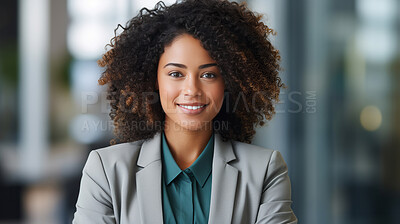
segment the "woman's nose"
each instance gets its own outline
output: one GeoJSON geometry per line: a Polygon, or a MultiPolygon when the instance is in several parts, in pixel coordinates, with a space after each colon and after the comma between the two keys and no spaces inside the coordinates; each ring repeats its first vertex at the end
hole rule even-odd
{"type": "Polygon", "coordinates": [[[195,76],[189,75],[188,75],[186,79],[184,81],[183,88],[183,92],[185,96],[200,96],[201,94],[201,89],[199,81],[195,76]]]}

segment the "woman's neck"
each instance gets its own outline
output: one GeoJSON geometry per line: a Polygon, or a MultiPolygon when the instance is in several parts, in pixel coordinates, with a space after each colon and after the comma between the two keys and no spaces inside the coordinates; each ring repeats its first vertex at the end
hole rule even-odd
{"type": "Polygon", "coordinates": [[[171,127],[170,125],[176,125],[166,122],[164,131],[165,135],[170,151],[176,162],[179,167],[183,170],[189,167],[198,157],[206,146],[213,132],[212,128],[206,128],[199,130],[194,131],[182,128],[171,127]]]}

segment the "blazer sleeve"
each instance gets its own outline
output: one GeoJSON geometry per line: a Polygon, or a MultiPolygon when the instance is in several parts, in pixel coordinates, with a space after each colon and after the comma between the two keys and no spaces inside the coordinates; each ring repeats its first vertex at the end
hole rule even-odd
{"type": "Polygon", "coordinates": [[[256,224],[292,224],[297,223],[297,219],[293,212],[291,208],[291,187],[287,166],[281,155],[279,151],[273,151],[268,166],[266,175],[264,181],[263,190],[260,203],[257,217],[256,224]]]}
{"type": "Polygon", "coordinates": [[[82,175],[79,196],[76,205],[76,210],[72,224],[85,224],[116,223],[113,210],[112,201],[109,184],[100,155],[95,151],[91,151],[83,170],[82,175]]]}

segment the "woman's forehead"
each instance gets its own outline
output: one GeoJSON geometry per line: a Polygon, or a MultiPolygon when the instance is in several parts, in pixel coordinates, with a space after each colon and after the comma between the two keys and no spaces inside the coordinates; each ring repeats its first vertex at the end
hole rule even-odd
{"type": "Polygon", "coordinates": [[[171,62],[180,63],[189,65],[194,64],[202,64],[206,63],[215,62],[209,55],[209,54],[202,46],[200,41],[189,34],[183,34],[176,38],[170,45],[166,46],[163,53],[160,58],[160,65],[164,66],[164,64],[171,62]]]}

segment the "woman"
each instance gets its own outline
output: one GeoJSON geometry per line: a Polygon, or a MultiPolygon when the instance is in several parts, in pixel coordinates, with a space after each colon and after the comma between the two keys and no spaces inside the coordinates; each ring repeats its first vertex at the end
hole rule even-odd
{"type": "Polygon", "coordinates": [[[84,168],[74,223],[217,223],[298,223],[291,209],[290,183],[285,162],[279,152],[248,144],[255,133],[254,126],[264,124],[263,119],[271,119],[282,83],[278,75],[280,56],[267,38],[272,31],[260,21],[261,16],[257,16],[243,5],[222,0],[186,0],[168,7],[160,1],[153,10],[144,9],[130,21],[124,31],[110,42],[111,48],[98,63],[106,69],[98,83],[109,85],[108,96],[112,109],[110,115],[114,122],[116,138],[109,147],[92,151],[84,168]]]}

